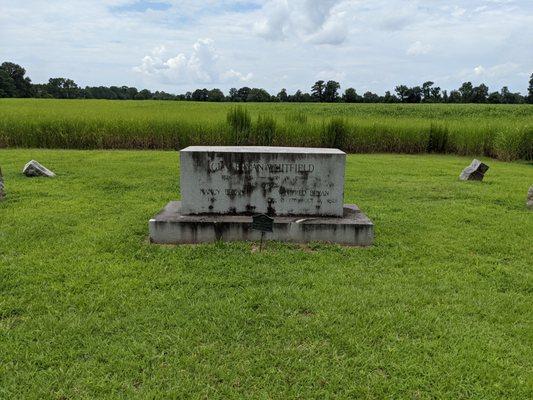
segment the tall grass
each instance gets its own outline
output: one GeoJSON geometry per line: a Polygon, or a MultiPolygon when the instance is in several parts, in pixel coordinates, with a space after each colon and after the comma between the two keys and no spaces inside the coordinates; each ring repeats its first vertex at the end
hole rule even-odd
{"type": "Polygon", "coordinates": [[[389,152],[400,153],[453,153],[463,155],[484,155],[504,160],[533,159],[533,105],[450,105],[428,104],[411,105],[391,104],[337,104],[249,103],[237,106],[226,103],[209,103],[141,101],[69,100],[0,99],[0,147],[78,148],[177,149],[193,144],[232,145],[265,145],[326,147],[338,147],[353,153],[389,152]]]}

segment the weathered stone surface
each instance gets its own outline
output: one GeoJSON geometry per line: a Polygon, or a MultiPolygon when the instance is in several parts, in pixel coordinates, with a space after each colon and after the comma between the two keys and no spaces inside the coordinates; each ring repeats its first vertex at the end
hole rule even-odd
{"type": "Polygon", "coordinates": [[[482,181],[486,172],[489,168],[489,166],[476,159],[474,159],[470,165],[462,171],[461,176],[460,174],[460,179],[465,181],[469,180],[482,181]]]}
{"type": "Polygon", "coordinates": [[[528,209],[533,210],[533,187],[532,185],[529,189],[527,198],[527,202],[526,204],[528,209]]]}
{"type": "MultiPolygon", "coordinates": [[[[152,243],[165,244],[182,244],[205,243],[219,241],[259,241],[261,237],[261,232],[252,229],[252,217],[244,215],[183,215],[180,202],[176,201],[168,204],[162,211],[149,221],[150,239],[152,243]]],[[[273,233],[266,233],[266,239],[286,242],[301,243],[318,242],[335,243],[351,246],[369,246],[373,244],[374,236],[374,224],[354,205],[344,205],[342,217],[298,217],[292,216],[274,217],[273,233]]]]}
{"type": "Polygon", "coordinates": [[[5,195],[5,189],[3,177],[1,167],[0,170],[0,201],[4,199],[5,195]]]}
{"type": "Polygon", "coordinates": [[[49,177],[54,177],[56,173],[54,173],[42,165],[38,162],[34,160],[30,160],[24,167],[22,173],[28,177],[36,177],[40,176],[49,177]]]}
{"type": "Polygon", "coordinates": [[[303,215],[312,216],[343,216],[345,153],[336,149],[291,148],[283,147],[214,147],[192,146],[180,151],[181,169],[181,178],[182,213],[194,215],[203,214],[227,214],[231,215],[264,213],[272,216],[303,215]]]}

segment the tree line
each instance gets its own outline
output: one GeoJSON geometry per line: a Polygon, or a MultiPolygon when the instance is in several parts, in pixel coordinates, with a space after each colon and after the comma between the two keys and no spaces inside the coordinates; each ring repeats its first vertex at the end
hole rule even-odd
{"type": "Polygon", "coordinates": [[[410,87],[406,85],[399,85],[394,88],[394,94],[387,90],[383,96],[367,91],[361,95],[353,88],[347,88],[341,93],[341,83],[332,80],[326,81],[320,80],[314,83],[309,93],[298,90],[293,94],[289,94],[285,88],[274,96],[264,89],[247,87],[231,88],[227,96],[219,88],[209,89],[204,88],[182,94],[172,94],[161,91],[139,90],[135,87],[121,86],[80,87],[70,78],[50,78],[47,84],[33,84],[30,78],[26,76],[26,69],[12,62],[5,62],[0,65],[0,98],[16,97],[21,98],[89,99],[128,100],[167,100],[225,102],[324,102],[333,103],[337,102],[352,103],[475,103],[508,104],[533,103],[533,73],[529,80],[528,93],[524,95],[510,91],[506,85],[499,91],[490,92],[486,84],[475,86],[470,82],[465,82],[457,90],[442,90],[431,81],[424,82],[421,86],[410,87]]]}

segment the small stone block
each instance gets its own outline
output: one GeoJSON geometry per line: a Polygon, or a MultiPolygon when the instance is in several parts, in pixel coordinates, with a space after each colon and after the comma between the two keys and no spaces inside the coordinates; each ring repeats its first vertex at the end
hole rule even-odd
{"type": "Polygon", "coordinates": [[[528,191],[527,201],[526,205],[529,210],[533,210],[533,186],[531,186],[528,191]]]}
{"type": "Polygon", "coordinates": [[[489,168],[489,166],[476,159],[474,159],[470,165],[462,171],[460,176],[460,180],[468,181],[466,180],[482,181],[486,172],[489,168]]]}
{"type": "Polygon", "coordinates": [[[25,176],[30,177],[37,177],[41,176],[46,177],[53,177],[57,176],[51,171],[38,162],[34,160],[30,160],[24,167],[22,172],[25,176]]]}
{"type": "MultiPolygon", "coordinates": [[[[187,244],[206,243],[218,241],[259,241],[262,233],[252,229],[252,216],[242,215],[187,215],[182,213],[181,201],[172,201],[149,222],[150,239],[152,243],[163,244],[187,244]]],[[[335,243],[350,246],[372,246],[374,238],[374,226],[371,220],[354,205],[344,205],[342,217],[279,216],[274,218],[273,233],[266,233],[266,239],[285,242],[302,243],[316,242],[335,243]]]]}

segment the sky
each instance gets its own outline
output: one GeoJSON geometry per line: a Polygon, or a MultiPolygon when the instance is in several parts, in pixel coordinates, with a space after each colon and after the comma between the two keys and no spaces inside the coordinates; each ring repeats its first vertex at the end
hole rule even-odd
{"type": "Polygon", "coordinates": [[[430,80],[444,89],[456,89],[462,82],[485,83],[494,91],[506,85],[513,91],[526,92],[529,78],[533,70],[533,0],[262,0],[106,0],[0,0],[0,62],[11,61],[23,65],[34,83],[44,83],[51,77],[69,77],[81,86],[122,85],[181,93],[198,88],[220,88],[226,92],[232,87],[262,87],[275,94],[283,87],[291,94],[299,88],[307,92],[317,79],[340,81],[342,90],[352,86],[361,94],[369,90],[382,94],[399,84],[418,85],[430,80]]]}

